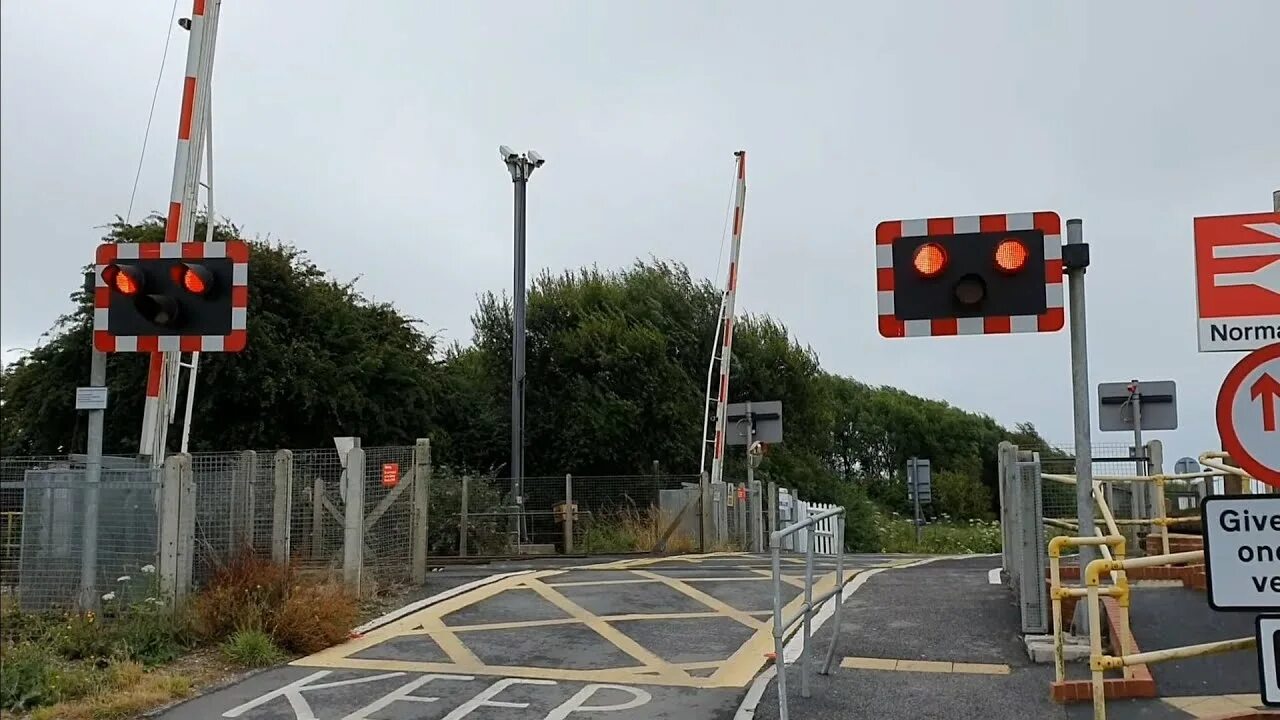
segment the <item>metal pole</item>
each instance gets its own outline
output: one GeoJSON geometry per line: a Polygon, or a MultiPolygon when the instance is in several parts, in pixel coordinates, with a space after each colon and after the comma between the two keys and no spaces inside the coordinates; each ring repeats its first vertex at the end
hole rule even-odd
{"type": "Polygon", "coordinates": [[[521,161],[512,168],[514,184],[514,242],[513,315],[513,341],[511,415],[512,430],[511,441],[511,503],[518,511],[512,518],[512,530],[518,538],[520,533],[520,510],[522,504],[525,360],[526,324],[526,214],[525,207],[528,177],[521,161]]]}
{"type": "MultiPolygon", "coordinates": [[[[1135,465],[1135,476],[1145,476],[1147,472],[1146,454],[1142,436],[1141,396],[1139,380],[1134,379],[1133,384],[1134,389],[1132,396],[1134,431],[1135,465]]],[[[1131,516],[1135,519],[1141,519],[1144,515],[1141,507],[1143,503],[1139,502],[1140,498],[1145,502],[1147,487],[1145,483],[1133,483],[1131,516]]],[[[1108,504],[1115,511],[1110,497],[1108,497],[1108,504]]]]}
{"type": "Polygon", "coordinates": [[[813,609],[814,555],[817,525],[810,524],[805,533],[806,546],[805,582],[804,591],[803,641],[800,658],[801,680],[801,696],[806,698],[810,697],[810,693],[808,673],[811,633],[811,620],[813,609]]]}
{"type": "MultiPolygon", "coordinates": [[[[776,670],[778,695],[779,715],[780,720],[788,720],[788,710],[786,694],[786,671],[781,591],[781,572],[780,551],[781,539],[771,535],[771,552],[773,599],[774,665],[776,670]]],[[[707,473],[703,473],[704,479],[707,473]]]]}
{"type": "MultiPolygon", "coordinates": [[[[97,558],[99,497],[105,410],[88,410],[88,420],[85,479],[85,499],[83,525],[80,592],[80,606],[82,610],[91,610],[97,606],[97,558]]],[[[107,355],[94,349],[91,354],[90,387],[106,387],[106,371],[107,355]]]]}
{"type": "MultiPolygon", "coordinates": [[[[1075,462],[1079,536],[1091,537],[1095,534],[1094,509],[1092,494],[1091,410],[1090,406],[1085,292],[1085,267],[1067,270],[1070,314],[1069,322],[1075,445],[1075,462]]],[[[1076,218],[1066,221],[1067,244],[1083,243],[1081,219],[1076,218]]],[[[1082,572],[1095,558],[1095,550],[1089,546],[1079,548],[1079,566],[1082,572]]],[[[1087,631],[1089,617],[1084,603],[1077,603],[1076,626],[1087,631]]]]}
{"type": "Polygon", "coordinates": [[[1280,212],[1280,190],[1274,190],[1273,193],[1273,212],[1280,212]]]}
{"type": "Polygon", "coordinates": [[[829,675],[835,654],[836,646],[840,636],[843,599],[842,595],[845,581],[844,562],[845,517],[843,510],[836,518],[836,593],[833,598],[834,606],[833,628],[831,640],[822,671],[823,675],[829,675]]]}
{"type": "Polygon", "coordinates": [[[774,532],[778,530],[778,515],[777,513],[778,489],[775,481],[769,480],[767,484],[767,512],[768,532],[774,532]]]}

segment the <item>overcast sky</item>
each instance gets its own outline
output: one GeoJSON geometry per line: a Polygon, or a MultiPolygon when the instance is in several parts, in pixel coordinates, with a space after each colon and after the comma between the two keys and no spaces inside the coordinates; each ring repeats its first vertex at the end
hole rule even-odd
{"type": "MultiPolygon", "coordinates": [[[[883,219],[1049,209],[1081,219],[1095,259],[1088,275],[1090,380],[1171,379],[1178,381],[1182,430],[1159,434],[1171,459],[1218,445],[1211,415],[1218,384],[1238,355],[1197,353],[1192,258],[1192,217],[1268,210],[1280,177],[1280,3],[1270,0],[1215,2],[712,2],[703,0],[487,2],[240,2],[223,3],[213,92],[216,210],[254,235],[293,240],[328,270],[465,342],[477,293],[511,286],[511,185],[496,145],[538,149],[548,160],[529,185],[529,268],[618,267],[649,254],[685,262],[697,274],[715,274],[735,149],[748,150],[748,188],[739,303],[743,311],[773,314],[816,350],[827,369],[988,413],[1004,423],[1031,420],[1053,441],[1072,441],[1068,334],[885,340],[876,333],[873,229],[883,219]]],[[[6,0],[0,5],[2,310],[0,349],[32,347],[62,311],[109,219],[125,214],[166,35],[172,35],[133,217],[167,206],[187,33],[168,24],[170,4],[161,0],[6,0]]],[[[1124,434],[1094,432],[1095,442],[1127,442],[1124,434]]]]}

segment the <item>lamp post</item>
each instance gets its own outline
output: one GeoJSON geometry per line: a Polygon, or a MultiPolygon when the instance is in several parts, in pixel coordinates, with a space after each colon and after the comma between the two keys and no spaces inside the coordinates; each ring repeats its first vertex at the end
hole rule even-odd
{"type": "MultiPolygon", "coordinates": [[[[511,412],[511,472],[510,503],[518,508],[523,506],[524,393],[525,389],[526,321],[526,198],[528,180],[534,170],[546,162],[537,152],[531,150],[521,155],[504,144],[499,147],[500,154],[510,173],[514,188],[514,259],[511,412]]],[[[512,517],[512,530],[518,541],[521,533],[520,521],[521,513],[512,517]]]]}

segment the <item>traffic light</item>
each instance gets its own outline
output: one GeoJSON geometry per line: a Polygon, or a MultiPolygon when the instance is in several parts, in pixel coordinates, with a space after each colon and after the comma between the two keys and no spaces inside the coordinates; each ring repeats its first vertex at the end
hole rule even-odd
{"type": "Polygon", "coordinates": [[[99,247],[94,286],[95,316],[95,347],[106,352],[133,351],[238,351],[245,345],[248,257],[247,246],[240,242],[219,243],[174,243],[106,244],[99,247]]]}
{"type": "Polygon", "coordinates": [[[877,228],[877,261],[880,334],[889,337],[1056,331],[1064,325],[1060,223],[1056,213],[1024,213],[1018,214],[882,222],[877,228]]]}

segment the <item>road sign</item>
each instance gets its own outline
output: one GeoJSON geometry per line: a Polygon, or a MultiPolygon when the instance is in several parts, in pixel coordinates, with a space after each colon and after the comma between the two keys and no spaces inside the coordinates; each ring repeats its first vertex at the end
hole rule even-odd
{"type": "Polygon", "coordinates": [[[749,441],[770,444],[782,442],[782,401],[765,401],[763,402],[733,403],[726,406],[726,439],[728,445],[745,445],[749,444],[748,435],[752,435],[749,441]]]}
{"type": "Polygon", "coordinates": [[[246,344],[249,250],[245,242],[202,242],[104,243],[97,248],[94,276],[94,347],[101,352],[240,352],[246,344]]]}
{"type": "Polygon", "coordinates": [[[108,402],[108,388],[104,386],[76,387],[75,406],[76,410],[106,410],[108,402]]]}
{"type": "Polygon", "coordinates": [[[1135,429],[1135,417],[1140,418],[1140,429],[1144,431],[1151,430],[1177,430],[1176,385],[1174,381],[1141,381],[1137,382],[1118,382],[1100,383],[1098,387],[1100,429],[1104,431],[1131,431],[1135,429]]]}
{"type": "Polygon", "coordinates": [[[1188,457],[1182,457],[1175,464],[1175,474],[1188,474],[1197,473],[1201,471],[1200,463],[1194,458],[1188,457]]]}
{"type": "Polygon", "coordinates": [[[1254,350],[1280,339],[1280,212],[1198,217],[1194,219],[1199,348],[1201,352],[1254,350]]]}
{"type": "Polygon", "coordinates": [[[1220,390],[1217,402],[1217,424],[1224,448],[1239,465],[1243,469],[1255,478],[1274,487],[1280,488],[1280,341],[1253,352],[1237,363],[1228,374],[1220,390]]]}
{"type": "Polygon", "coordinates": [[[931,479],[931,465],[929,460],[925,459],[909,458],[907,467],[908,471],[907,480],[908,500],[914,502],[917,487],[919,488],[920,502],[925,505],[932,502],[931,479]]]}
{"type": "Polygon", "coordinates": [[[1053,332],[1065,327],[1061,225],[1060,215],[1051,211],[973,216],[883,221],[876,227],[877,301],[880,334],[889,338],[952,335],[999,334],[1014,332],[1053,332]]]}
{"type": "Polygon", "coordinates": [[[1280,707],[1280,615],[1260,615],[1256,621],[1257,644],[1260,678],[1261,696],[1265,706],[1280,707]]]}
{"type": "Polygon", "coordinates": [[[1205,557],[1209,605],[1216,610],[1264,611],[1280,609],[1280,524],[1280,495],[1253,495],[1249,496],[1210,496],[1201,503],[1201,522],[1204,533],[1205,557]]]}

